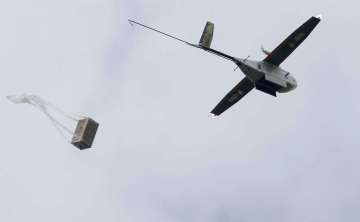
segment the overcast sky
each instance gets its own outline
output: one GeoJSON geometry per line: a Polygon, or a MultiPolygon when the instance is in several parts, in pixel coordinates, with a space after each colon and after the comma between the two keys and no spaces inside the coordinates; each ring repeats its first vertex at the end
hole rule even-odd
{"type": "Polygon", "coordinates": [[[360,220],[360,180],[358,170],[360,166],[359,82],[360,18],[358,1],[296,1],[276,0],[268,1],[112,0],[14,0],[0,2],[0,71],[1,143],[0,150],[0,222],[32,221],[43,222],[85,221],[173,222],[260,222],[264,221],[289,222],[347,221],[356,222],[360,220]],[[220,100],[244,75],[230,62],[140,28],[129,26],[127,19],[132,18],[195,43],[199,41],[204,26],[207,20],[216,23],[212,47],[237,57],[251,56],[255,60],[264,59],[260,46],[271,50],[311,16],[323,13],[323,20],[309,37],[281,66],[297,78],[298,88],[294,91],[274,97],[255,90],[217,119],[209,118],[209,113],[220,100]],[[79,151],[60,136],[42,113],[30,106],[11,104],[4,96],[24,92],[37,94],[70,112],[90,116],[101,124],[92,149],[79,151]]]}

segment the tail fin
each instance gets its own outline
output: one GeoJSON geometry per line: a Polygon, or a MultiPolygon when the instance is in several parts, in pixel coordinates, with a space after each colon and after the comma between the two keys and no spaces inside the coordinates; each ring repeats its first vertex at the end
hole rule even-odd
{"type": "Polygon", "coordinates": [[[206,24],[204,29],[200,40],[199,45],[203,47],[210,48],[213,37],[214,28],[214,24],[213,23],[208,21],[206,24]]]}
{"type": "Polygon", "coordinates": [[[210,47],[212,40],[214,28],[214,24],[210,22],[207,22],[200,40],[199,44],[193,44],[191,43],[174,36],[163,32],[154,28],[129,19],[128,21],[129,21],[131,25],[138,25],[150,30],[157,32],[168,37],[184,43],[193,47],[201,49],[216,55],[232,61],[236,63],[238,61],[236,58],[219,51],[215,50],[211,48],[210,47]]]}

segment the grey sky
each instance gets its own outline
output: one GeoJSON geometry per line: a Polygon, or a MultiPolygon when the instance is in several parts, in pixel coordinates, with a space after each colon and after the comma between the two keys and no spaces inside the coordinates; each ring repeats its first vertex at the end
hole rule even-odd
{"type": "Polygon", "coordinates": [[[0,96],[2,145],[0,151],[0,221],[108,221],[135,221],[139,222],[160,221],[195,221],[222,222],[243,221],[312,222],[359,221],[360,183],[357,171],[359,167],[359,117],[360,107],[357,97],[360,91],[357,86],[359,81],[359,3],[355,1],[246,1],[163,1],[69,0],[57,1],[31,0],[0,1],[0,48],[1,66],[0,96]],[[281,66],[293,74],[299,85],[295,91],[274,98],[255,90],[217,119],[210,119],[208,113],[217,103],[244,75],[238,70],[233,72],[234,65],[225,60],[186,46],[140,28],[128,26],[127,19],[132,18],[193,42],[198,42],[205,22],[209,20],[215,23],[213,47],[238,57],[251,55],[253,59],[262,59],[261,43],[270,51],[310,16],[323,13],[324,19],[309,37],[281,66]],[[29,106],[14,105],[5,100],[6,95],[25,92],[38,94],[70,112],[91,116],[101,124],[93,149],[80,152],[62,139],[41,112],[29,106]]]}

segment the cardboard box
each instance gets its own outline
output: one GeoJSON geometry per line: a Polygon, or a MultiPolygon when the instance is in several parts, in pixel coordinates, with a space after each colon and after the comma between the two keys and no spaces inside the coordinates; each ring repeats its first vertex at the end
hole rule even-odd
{"type": "Polygon", "coordinates": [[[90,118],[80,119],[75,130],[75,133],[71,143],[75,146],[81,150],[86,149],[91,147],[95,137],[99,124],[90,118]]]}

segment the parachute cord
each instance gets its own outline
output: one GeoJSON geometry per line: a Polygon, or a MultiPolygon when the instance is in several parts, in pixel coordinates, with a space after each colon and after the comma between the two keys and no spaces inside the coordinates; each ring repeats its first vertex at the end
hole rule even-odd
{"type": "Polygon", "coordinates": [[[73,130],[71,130],[61,123],[52,117],[48,112],[44,111],[43,111],[46,116],[56,125],[60,127],[68,133],[68,134],[73,135],[75,134],[71,131],[73,130]]]}
{"type": "Polygon", "coordinates": [[[67,141],[71,142],[71,140],[74,139],[78,139],[78,137],[73,131],[57,120],[47,111],[47,107],[46,106],[50,107],[57,111],[66,117],[76,122],[77,122],[82,118],[76,118],[74,117],[75,115],[72,116],[66,112],[54,105],[37,96],[34,95],[30,101],[30,104],[34,105],[37,108],[45,114],[50,120],[56,129],[67,141]],[[67,138],[64,134],[62,130],[66,131],[70,136],[72,136],[72,139],[67,138]]]}
{"type": "Polygon", "coordinates": [[[67,127],[58,121],[49,114],[44,106],[36,104],[35,105],[36,109],[37,108],[45,114],[49,119],[52,123],[53,125],[56,129],[67,141],[71,142],[71,139],[67,138],[63,132],[62,130],[63,130],[69,134],[69,135],[74,137],[77,138],[73,131],[71,130],[67,127]]]}
{"type": "Polygon", "coordinates": [[[61,129],[60,129],[58,125],[57,125],[53,122],[52,122],[51,118],[50,121],[54,124],[52,124],[59,133],[66,141],[71,142],[71,140],[65,136],[65,135],[61,129]]]}
{"type": "Polygon", "coordinates": [[[70,114],[64,111],[58,107],[50,103],[51,102],[44,101],[46,104],[47,105],[60,113],[66,117],[72,120],[77,122],[78,121],[82,118],[81,117],[79,118],[75,117],[79,115],[71,114],[70,114]]]}
{"type": "Polygon", "coordinates": [[[65,116],[66,117],[76,122],[80,120],[80,118],[76,118],[74,115],[67,113],[59,108],[51,104],[48,104],[48,106],[49,106],[65,116]]]}
{"type": "Polygon", "coordinates": [[[51,103],[46,101],[40,97],[35,95],[30,95],[24,94],[22,95],[17,97],[13,96],[11,96],[6,97],[11,101],[15,103],[26,103],[31,105],[38,109],[42,112],[48,117],[52,124],[55,128],[66,141],[70,141],[70,143],[72,139],[78,139],[78,135],[77,137],[74,132],[66,126],[57,120],[48,112],[48,108],[52,108],[53,110],[58,112],[64,116],[65,117],[76,122],[77,122],[84,117],[77,115],[73,115],[69,114],[51,103]],[[70,136],[72,136],[71,140],[64,134],[66,133],[70,136]]]}
{"type": "Polygon", "coordinates": [[[35,104],[41,107],[42,110],[46,109],[46,106],[50,107],[60,113],[64,116],[76,122],[80,120],[81,118],[82,117],[78,118],[77,119],[76,115],[72,115],[68,113],[51,103],[45,100],[38,96],[34,95],[30,95],[29,97],[30,97],[29,99],[31,103],[32,104],[34,105],[35,104]]]}

